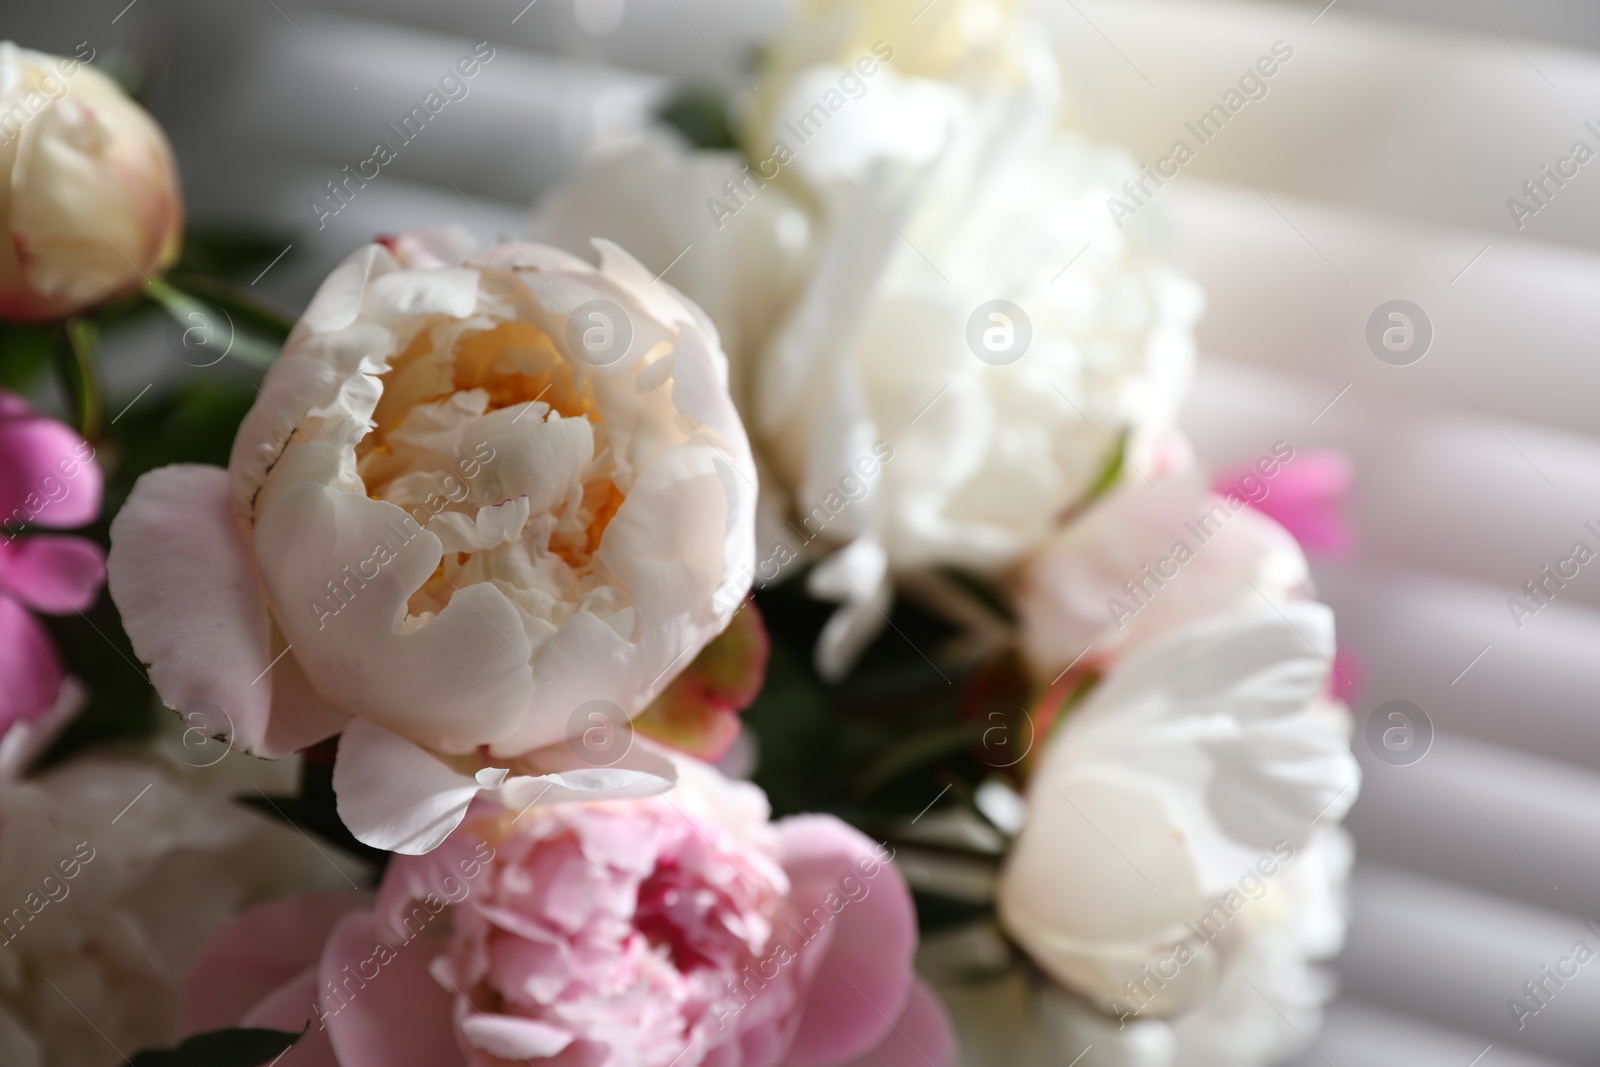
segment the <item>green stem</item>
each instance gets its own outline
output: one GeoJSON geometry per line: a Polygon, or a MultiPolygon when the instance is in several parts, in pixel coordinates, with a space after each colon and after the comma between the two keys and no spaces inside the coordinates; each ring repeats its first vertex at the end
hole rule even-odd
{"type": "Polygon", "coordinates": [[[86,440],[95,441],[100,437],[103,418],[103,399],[98,362],[99,332],[93,322],[83,318],[73,317],[58,325],[53,332],[53,353],[56,372],[69,401],[78,430],[86,440]]]}

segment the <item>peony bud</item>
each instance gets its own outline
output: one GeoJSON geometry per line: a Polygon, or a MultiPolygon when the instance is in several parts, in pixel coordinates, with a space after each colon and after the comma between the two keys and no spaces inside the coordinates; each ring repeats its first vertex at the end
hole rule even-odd
{"type": "Polygon", "coordinates": [[[0,317],[31,322],[58,320],[125,292],[170,265],[179,253],[183,215],[177,172],[169,144],[159,126],[108,77],[75,58],[47,56],[0,41],[0,177],[0,216],[7,239],[0,240],[0,317]]]}

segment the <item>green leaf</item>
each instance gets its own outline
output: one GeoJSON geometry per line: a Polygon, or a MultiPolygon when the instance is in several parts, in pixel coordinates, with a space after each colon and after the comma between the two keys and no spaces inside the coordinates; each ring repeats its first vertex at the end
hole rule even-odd
{"type": "Polygon", "coordinates": [[[938,725],[902,738],[890,746],[858,776],[855,789],[863,796],[869,795],[884,785],[914,770],[953,758],[980,742],[984,727],[966,723],[938,725]]]}
{"type": "Polygon", "coordinates": [[[825,694],[809,675],[802,660],[784,644],[774,640],[771,650],[765,683],[755,702],[743,713],[745,727],[754,731],[758,740],[759,764],[753,779],[767,792],[775,816],[815,808],[814,797],[829,769],[837,769],[837,762],[830,757],[834,723],[825,694]]]}
{"type": "Polygon", "coordinates": [[[53,350],[53,333],[48,329],[16,323],[0,322],[0,387],[19,393],[29,393],[50,363],[53,350]]]}
{"type": "Polygon", "coordinates": [[[704,149],[736,149],[738,144],[729,122],[726,103],[718,91],[702,88],[691,88],[673,97],[658,114],[659,118],[679,131],[694,147],[704,149]]]}
{"type": "MultiPolygon", "coordinates": [[[[88,702],[52,746],[41,762],[50,765],[86,748],[111,741],[144,739],[153,735],[159,723],[158,715],[171,713],[160,710],[154,692],[123,629],[120,616],[108,593],[102,589],[95,603],[84,612],[38,617],[50,632],[65,661],[69,674],[81,681],[88,689],[88,702]]],[[[104,520],[85,531],[74,531],[106,544],[104,520]]]]}
{"type": "Polygon", "coordinates": [[[281,344],[293,328],[294,318],[256,295],[251,291],[220,278],[195,273],[174,271],[165,278],[174,287],[228,312],[245,327],[281,344]]]}
{"type": "Polygon", "coordinates": [[[116,451],[107,487],[105,513],[113,516],[140,475],[161,466],[182,462],[226,466],[238,427],[257,397],[251,384],[218,376],[198,375],[171,394],[149,394],[125,409],[111,428],[116,451]]]}
{"type": "Polygon", "coordinates": [[[1075,507],[1075,511],[1085,509],[1116,485],[1120,479],[1127,464],[1126,449],[1130,436],[1129,430],[1124,429],[1119,435],[1113,450],[1107,457],[1102,469],[1083,497],[1075,507]]]}
{"type": "Polygon", "coordinates": [[[974,598],[981,602],[1002,619],[1014,623],[1018,621],[1016,611],[999,588],[988,580],[970,571],[954,566],[940,568],[940,573],[959,586],[974,598]]]}
{"type": "Polygon", "coordinates": [[[280,232],[232,230],[202,230],[187,232],[176,271],[215,277],[235,277],[252,278],[272,264],[275,258],[291,245],[292,237],[280,232]]]}
{"type": "MultiPolygon", "coordinates": [[[[247,313],[241,311],[242,306],[235,298],[231,309],[218,300],[201,300],[163,279],[155,279],[146,283],[145,289],[183,330],[182,342],[186,350],[214,354],[216,362],[231,356],[259,369],[269,366],[277,359],[286,329],[270,319],[270,314],[254,307],[247,313]],[[267,329],[279,335],[274,341],[258,332],[264,319],[267,323],[267,329]]],[[[220,289],[223,283],[214,283],[220,289]]]]}
{"type": "Polygon", "coordinates": [[[225,1029],[194,1035],[170,1050],[148,1050],[135,1055],[131,1067],[260,1067],[271,1062],[299,1043],[310,1030],[310,1023],[299,1033],[268,1029],[225,1029]]]}

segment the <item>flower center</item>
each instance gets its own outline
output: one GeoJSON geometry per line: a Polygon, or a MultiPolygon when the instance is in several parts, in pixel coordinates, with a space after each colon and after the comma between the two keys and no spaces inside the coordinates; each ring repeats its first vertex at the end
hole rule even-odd
{"type": "Polygon", "coordinates": [[[503,322],[483,330],[448,320],[421,331],[380,378],[383,390],[372,416],[375,428],[356,446],[358,468],[370,497],[396,503],[440,537],[446,550],[437,570],[411,600],[411,615],[439,612],[462,586],[490,579],[507,591],[530,590],[525,609],[544,618],[584,589],[605,530],[626,498],[616,481],[613,447],[589,381],[579,374],[543,331],[530,322],[503,322]]]}

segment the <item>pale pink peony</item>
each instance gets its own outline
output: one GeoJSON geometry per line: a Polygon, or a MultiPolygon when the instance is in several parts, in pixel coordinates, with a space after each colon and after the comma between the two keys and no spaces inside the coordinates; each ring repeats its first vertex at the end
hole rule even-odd
{"type": "Polygon", "coordinates": [[[103,477],[93,461],[93,447],[63,423],[37,414],[22,399],[0,390],[0,553],[0,734],[16,723],[39,717],[57,701],[66,671],[48,634],[32,613],[63,614],[88,608],[96,599],[106,574],[104,554],[97,544],[79,537],[46,535],[16,536],[23,527],[69,528],[84,525],[99,516],[103,477]]]}
{"type": "Polygon", "coordinates": [[[131,641],[164,703],[248,753],[273,759],[341,734],[333,780],[341,819],[366,844],[415,855],[440,844],[483,790],[509,806],[654,792],[668,767],[631,749],[601,767],[568,743],[609,713],[611,722],[640,714],[726,624],[750,587],[756,474],[714,329],[700,312],[615,246],[604,245],[599,269],[542,245],[504,245],[476,252],[469,234],[446,230],[391,237],[353,253],[322,285],[265,380],[237,435],[228,469],[178,464],[143,475],[113,524],[109,584],[131,641]]]}
{"type": "Polygon", "coordinates": [[[679,758],[679,787],[656,798],[539,807],[519,815],[481,802],[444,845],[428,856],[395,858],[374,901],[357,894],[322,895],[274,903],[241,917],[216,937],[186,979],[184,1027],[194,1032],[240,1024],[300,1030],[310,1020],[313,1032],[279,1067],[492,1067],[528,1061],[589,1067],[717,1067],[953,1064],[952,1032],[937,999],[914,979],[915,914],[905,882],[871,841],[830,816],[801,816],[770,824],[763,794],[698,762],[679,758]]]}

